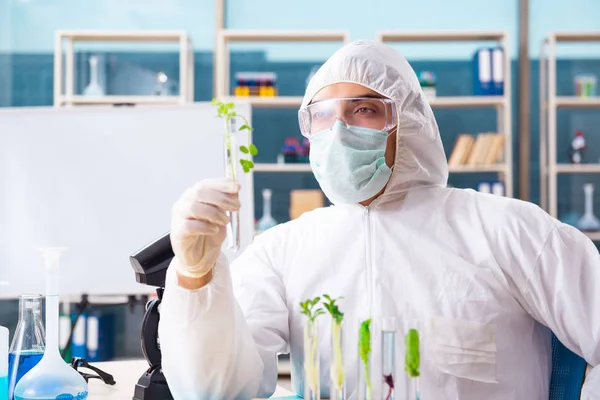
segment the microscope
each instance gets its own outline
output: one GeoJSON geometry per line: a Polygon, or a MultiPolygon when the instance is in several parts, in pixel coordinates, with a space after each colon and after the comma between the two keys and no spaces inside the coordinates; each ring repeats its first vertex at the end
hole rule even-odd
{"type": "Polygon", "coordinates": [[[135,273],[136,281],[143,284],[156,287],[157,298],[148,302],[143,320],[141,334],[141,345],[144,356],[149,365],[149,369],[141,376],[135,387],[133,400],[173,400],[161,367],[161,358],[160,341],[158,335],[158,328],[160,316],[160,305],[164,291],[167,269],[174,255],[171,245],[169,233],[168,232],[130,257],[130,263],[135,273]]]}

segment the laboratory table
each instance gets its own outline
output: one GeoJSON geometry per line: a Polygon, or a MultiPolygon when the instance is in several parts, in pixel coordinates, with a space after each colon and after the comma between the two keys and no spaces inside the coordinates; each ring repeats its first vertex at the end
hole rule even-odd
{"type": "MultiPolygon", "coordinates": [[[[115,385],[107,385],[98,379],[90,379],[88,386],[88,400],[127,400],[132,399],[135,385],[142,374],[148,367],[147,361],[141,359],[137,360],[113,361],[93,363],[91,364],[114,376],[116,383],[115,385]]],[[[275,396],[288,396],[293,394],[281,388],[277,388],[275,396]]]]}

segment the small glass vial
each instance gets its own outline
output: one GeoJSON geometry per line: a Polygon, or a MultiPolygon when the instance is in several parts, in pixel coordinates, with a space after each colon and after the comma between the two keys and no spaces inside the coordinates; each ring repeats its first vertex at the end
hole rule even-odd
{"type": "Polygon", "coordinates": [[[384,318],[382,322],[382,330],[381,334],[382,338],[382,392],[381,390],[383,400],[395,400],[396,375],[396,364],[395,360],[396,346],[396,335],[395,318],[384,318]]]}
{"type": "Polygon", "coordinates": [[[304,399],[309,400],[320,400],[320,370],[318,336],[318,326],[315,321],[307,320],[304,329],[304,338],[303,342],[304,346],[304,399]]]}

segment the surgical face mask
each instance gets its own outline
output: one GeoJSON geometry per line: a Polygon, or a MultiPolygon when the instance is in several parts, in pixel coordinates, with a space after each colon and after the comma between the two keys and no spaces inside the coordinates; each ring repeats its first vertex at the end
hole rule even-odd
{"type": "Polygon", "coordinates": [[[312,135],[310,139],[310,162],[315,176],[326,196],[334,203],[358,203],[371,198],[381,191],[388,182],[392,172],[385,162],[385,154],[388,132],[362,127],[348,126],[338,120],[331,128],[312,135]]]}

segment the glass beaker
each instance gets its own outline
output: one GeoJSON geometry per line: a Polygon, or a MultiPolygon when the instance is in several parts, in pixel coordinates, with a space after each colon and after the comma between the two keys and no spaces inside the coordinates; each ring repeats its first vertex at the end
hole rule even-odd
{"type": "MultiPolygon", "coordinates": [[[[230,135],[225,138],[225,144],[224,148],[225,152],[224,159],[225,163],[224,167],[226,177],[237,181],[237,176],[236,172],[238,164],[238,150],[236,137],[237,129],[236,118],[229,119],[229,129],[230,135]]],[[[234,252],[239,250],[240,244],[240,220],[238,211],[226,212],[230,219],[230,221],[227,225],[227,232],[228,248],[234,252]]]]}
{"type": "Polygon", "coordinates": [[[23,376],[14,389],[14,400],[68,399],[75,400],[87,400],[88,393],[86,381],[79,373],[63,360],[59,351],[59,265],[60,257],[64,250],[59,248],[47,248],[41,250],[45,260],[46,284],[46,349],[42,358],[36,366],[23,376]]]}
{"type": "Polygon", "coordinates": [[[9,399],[13,399],[13,392],[16,385],[20,379],[40,361],[43,356],[45,348],[44,336],[45,338],[44,328],[41,311],[43,298],[40,294],[24,294],[19,296],[19,317],[18,322],[9,352],[9,399]]]}

